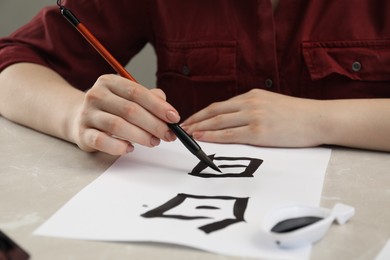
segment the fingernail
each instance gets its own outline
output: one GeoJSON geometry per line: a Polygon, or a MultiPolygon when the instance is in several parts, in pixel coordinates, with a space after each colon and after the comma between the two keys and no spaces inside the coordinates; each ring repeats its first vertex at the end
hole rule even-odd
{"type": "Polygon", "coordinates": [[[130,145],[128,145],[126,151],[126,153],[130,153],[130,152],[134,151],[134,146],[130,145]]]}
{"type": "Polygon", "coordinates": [[[170,131],[168,131],[165,135],[166,142],[167,141],[174,141],[176,137],[174,133],[170,131]]]}
{"type": "Polygon", "coordinates": [[[176,113],[178,112],[173,111],[169,111],[167,112],[167,116],[168,120],[172,123],[175,123],[179,121],[180,121],[180,116],[176,113]]]}
{"type": "Polygon", "coordinates": [[[192,136],[194,139],[198,139],[202,138],[202,137],[204,134],[204,132],[198,131],[199,132],[194,132],[193,131],[192,136]]]}
{"type": "Polygon", "coordinates": [[[153,147],[159,145],[160,143],[160,139],[153,136],[151,139],[151,142],[150,143],[153,147]]]}
{"type": "Polygon", "coordinates": [[[187,132],[188,132],[189,127],[184,125],[181,125],[181,128],[187,132]]]}

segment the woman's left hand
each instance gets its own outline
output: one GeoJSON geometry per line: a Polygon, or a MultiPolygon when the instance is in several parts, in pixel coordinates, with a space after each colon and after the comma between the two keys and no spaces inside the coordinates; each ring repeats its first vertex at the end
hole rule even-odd
{"type": "Polygon", "coordinates": [[[182,127],[197,140],[202,141],[220,143],[237,143],[254,145],[259,146],[284,147],[304,147],[315,146],[323,144],[323,138],[321,128],[322,113],[320,103],[322,101],[291,97],[259,89],[254,89],[246,93],[232,98],[226,101],[214,103],[202,110],[196,113],[183,122],[182,127]]]}

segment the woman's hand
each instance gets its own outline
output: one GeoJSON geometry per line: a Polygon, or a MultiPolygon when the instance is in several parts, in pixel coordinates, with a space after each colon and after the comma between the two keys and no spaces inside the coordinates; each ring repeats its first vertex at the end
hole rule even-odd
{"type": "Polygon", "coordinates": [[[296,98],[274,93],[259,89],[253,89],[253,90],[225,101],[212,104],[206,108],[196,113],[183,122],[182,127],[196,139],[200,141],[223,143],[240,143],[261,146],[284,147],[303,147],[314,146],[322,144],[323,136],[320,130],[322,114],[320,101],[296,98]]]}
{"type": "Polygon", "coordinates": [[[94,85],[85,95],[84,100],[80,107],[73,123],[73,139],[78,146],[83,150],[88,151],[102,151],[114,155],[118,155],[130,152],[134,149],[132,143],[137,143],[149,147],[153,147],[159,144],[161,139],[168,141],[175,140],[175,135],[167,128],[167,122],[176,123],[180,120],[178,113],[172,106],[165,101],[165,94],[159,89],[150,90],[126,79],[116,75],[103,75],[98,79],[94,85]]]}
{"type": "MultiPolygon", "coordinates": [[[[89,91],[85,93],[73,87],[55,72],[43,66],[29,63],[17,63],[6,68],[0,74],[0,116],[50,135],[75,143],[85,151],[99,150],[116,156],[133,150],[132,142],[154,147],[161,139],[168,141],[175,139],[173,133],[169,131],[166,123],[176,123],[180,120],[177,111],[165,101],[164,92],[157,90],[149,90],[135,83],[115,75],[102,76],[89,91]]],[[[330,144],[375,150],[390,151],[390,99],[311,100],[291,97],[258,89],[254,90],[226,101],[213,104],[187,119],[184,123],[184,128],[197,139],[203,141],[223,143],[239,143],[263,146],[286,147],[303,147],[330,144]]]]}

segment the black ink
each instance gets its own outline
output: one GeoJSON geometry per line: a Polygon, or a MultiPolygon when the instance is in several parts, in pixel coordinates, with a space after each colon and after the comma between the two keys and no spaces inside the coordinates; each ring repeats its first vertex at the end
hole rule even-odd
{"type": "Polygon", "coordinates": [[[271,230],[271,232],[280,233],[285,233],[293,231],[307,226],[315,223],[323,219],[324,218],[313,216],[308,216],[304,217],[301,217],[288,219],[277,223],[271,230]]]}
{"type": "MultiPolygon", "coordinates": [[[[246,209],[249,198],[240,198],[228,196],[200,196],[181,193],[175,197],[160,206],[145,213],[140,216],[147,218],[155,218],[159,217],[164,218],[171,218],[183,220],[210,219],[211,217],[203,215],[191,216],[182,215],[166,214],[166,212],[178,206],[183,203],[186,199],[190,198],[200,200],[206,199],[227,200],[231,200],[235,201],[233,208],[233,214],[235,218],[229,218],[207,224],[198,228],[208,234],[222,229],[226,227],[235,223],[241,222],[245,222],[244,218],[244,214],[246,209]]],[[[199,206],[204,209],[206,208],[215,210],[220,208],[213,206],[204,206],[204,202],[199,206]]]]}
{"type": "Polygon", "coordinates": [[[196,209],[221,209],[218,207],[204,205],[200,206],[197,206],[196,209]]]}
{"type": "Polygon", "coordinates": [[[237,161],[241,160],[245,161],[249,161],[248,165],[237,164],[225,165],[227,164],[217,166],[222,169],[235,168],[245,168],[244,172],[238,173],[225,173],[221,174],[215,173],[201,173],[208,167],[205,163],[201,162],[197,164],[189,175],[205,178],[225,178],[232,177],[236,178],[241,177],[253,177],[253,175],[263,162],[263,160],[257,158],[241,157],[215,157],[215,155],[209,155],[209,158],[214,161],[218,160],[233,161],[237,161]]]}

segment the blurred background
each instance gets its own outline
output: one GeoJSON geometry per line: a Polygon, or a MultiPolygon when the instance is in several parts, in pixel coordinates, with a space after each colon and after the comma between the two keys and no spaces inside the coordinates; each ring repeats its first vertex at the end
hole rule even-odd
{"type": "MultiPolygon", "coordinates": [[[[53,0],[0,0],[0,37],[5,37],[15,30],[29,21],[30,21],[41,8],[48,5],[55,5],[57,1],[53,0]]],[[[135,78],[143,85],[152,88],[156,86],[156,79],[155,75],[156,71],[156,57],[153,48],[148,44],[126,67],[135,78]]]]}

